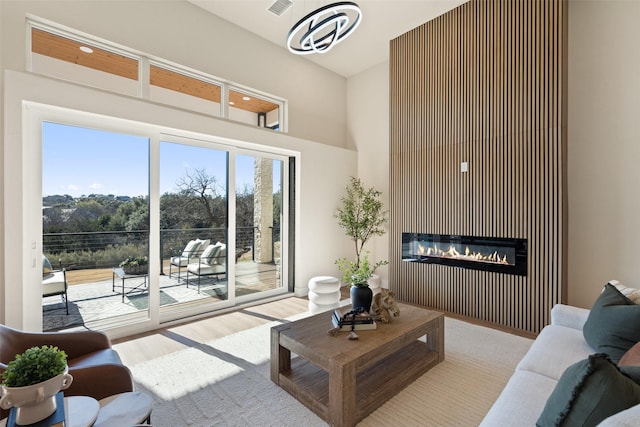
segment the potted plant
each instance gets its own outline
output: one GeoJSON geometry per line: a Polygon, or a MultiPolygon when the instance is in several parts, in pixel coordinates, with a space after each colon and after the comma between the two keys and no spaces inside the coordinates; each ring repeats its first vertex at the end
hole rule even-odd
{"type": "Polygon", "coordinates": [[[127,274],[135,275],[146,274],[148,273],[148,257],[146,256],[141,257],[135,256],[129,256],[123,261],[118,265],[127,274]]]}
{"type": "Polygon", "coordinates": [[[74,378],[68,373],[67,358],[66,353],[54,346],[45,345],[41,347],[31,347],[21,354],[17,355],[7,366],[2,375],[2,398],[0,398],[0,405],[3,409],[16,408],[16,423],[22,425],[35,423],[48,417],[56,411],[56,394],[61,390],[66,390],[71,384],[74,378]]]}
{"type": "Polygon", "coordinates": [[[355,260],[344,258],[337,259],[335,262],[342,274],[342,281],[351,284],[351,296],[353,308],[363,307],[369,312],[372,296],[372,292],[368,285],[368,281],[378,267],[389,263],[385,260],[379,261],[371,265],[368,257],[369,253],[363,249],[371,237],[383,235],[386,231],[383,227],[387,220],[387,211],[383,211],[383,204],[380,198],[382,192],[372,187],[366,189],[359,178],[352,177],[346,189],[346,194],[341,200],[341,205],[337,210],[335,216],[338,220],[338,224],[353,241],[355,252],[355,260]]]}

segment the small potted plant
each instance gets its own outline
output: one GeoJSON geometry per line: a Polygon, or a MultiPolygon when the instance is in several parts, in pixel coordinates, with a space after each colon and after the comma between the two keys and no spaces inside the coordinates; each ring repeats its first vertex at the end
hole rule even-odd
{"type": "Polygon", "coordinates": [[[371,278],[378,267],[389,264],[387,260],[378,261],[372,266],[369,261],[368,257],[369,253],[365,251],[361,254],[362,258],[359,265],[352,261],[343,258],[336,260],[337,267],[342,273],[342,282],[351,284],[350,294],[353,308],[363,307],[366,311],[370,310],[373,294],[367,281],[371,278]]]}
{"type": "Polygon", "coordinates": [[[67,358],[66,353],[54,346],[45,345],[41,347],[31,347],[21,354],[17,355],[7,366],[2,375],[2,398],[0,398],[0,405],[3,409],[16,408],[16,423],[22,425],[35,423],[46,418],[55,412],[57,407],[55,396],[61,390],[66,390],[71,384],[74,378],[68,373],[67,358]]]}
{"type": "Polygon", "coordinates": [[[135,256],[129,256],[123,261],[118,265],[127,274],[135,275],[148,274],[148,257],[146,256],[141,257],[135,256]]]}
{"type": "Polygon", "coordinates": [[[381,192],[372,187],[367,189],[358,178],[351,177],[349,184],[346,188],[347,194],[341,200],[341,205],[334,216],[338,219],[338,224],[353,241],[355,250],[355,260],[350,260],[342,257],[335,262],[342,274],[342,282],[351,284],[351,296],[353,308],[363,307],[369,312],[372,296],[372,292],[368,285],[368,281],[378,267],[388,264],[388,261],[379,261],[371,265],[368,256],[368,252],[364,251],[364,246],[371,237],[377,235],[382,236],[386,231],[383,227],[387,220],[382,201],[380,200],[381,192]],[[365,300],[359,299],[361,295],[365,300]],[[359,295],[355,299],[354,295],[359,295]]]}

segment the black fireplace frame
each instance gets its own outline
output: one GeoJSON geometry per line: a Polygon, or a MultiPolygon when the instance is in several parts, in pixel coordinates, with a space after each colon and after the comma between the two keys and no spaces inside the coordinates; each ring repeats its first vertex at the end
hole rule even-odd
{"type": "Polygon", "coordinates": [[[509,274],[523,276],[527,276],[527,239],[515,238],[504,238],[435,234],[402,232],[402,261],[444,265],[454,267],[509,274]],[[514,251],[515,258],[513,263],[506,264],[471,261],[462,259],[432,256],[410,252],[412,243],[417,241],[422,242],[427,241],[445,245],[457,245],[464,246],[468,245],[501,248],[507,248],[514,251]]]}

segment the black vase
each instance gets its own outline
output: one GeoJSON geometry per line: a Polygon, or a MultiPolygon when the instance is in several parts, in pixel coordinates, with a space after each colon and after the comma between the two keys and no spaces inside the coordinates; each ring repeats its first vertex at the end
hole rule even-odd
{"type": "Polygon", "coordinates": [[[373,294],[372,290],[367,286],[364,287],[352,286],[350,290],[350,293],[352,308],[356,309],[360,307],[364,308],[365,311],[369,312],[371,307],[372,302],[373,294]]]}

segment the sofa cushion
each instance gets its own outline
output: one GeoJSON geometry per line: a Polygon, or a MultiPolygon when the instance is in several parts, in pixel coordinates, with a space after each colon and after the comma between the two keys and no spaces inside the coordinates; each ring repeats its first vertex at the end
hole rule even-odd
{"type": "Polygon", "coordinates": [[[545,406],[548,397],[556,385],[557,381],[534,372],[526,371],[516,371],[511,377],[503,390],[481,423],[479,427],[502,427],[515,425],[513,420],[520,420],[519,425],[533,425],[545,406]]]}
{"type": "Polygon", "coordinates": [[[536,425],[540,427],[547,426],[594,426],[610,416],[640,403],[640,386],[631,379],[622,373],[606,354],[593,354],[587,358],[572,365],[564,372],[548,399],[536,425]]]}
{"type": "Polygon", "coordinates": [[[584,339],[598,352],[608,354],[616,364],[627,351],[640,340],[640,305],[635,304],[616,289],[616,287],[608,283],[595,302],[583,329],[584,339]]]}
{"type": "Polygon", "coordinates": [[[586,358],[591,354],[595,353],[594,349],[588,345],[584,338],[581,330],[563,326],[553,325],[548,325],[541,331],[529,350],[517,366],[516,370],[525,370],[538,373],[546,376],[556,381],[560,378],[564,371],[571,365],[586,358]]]}

